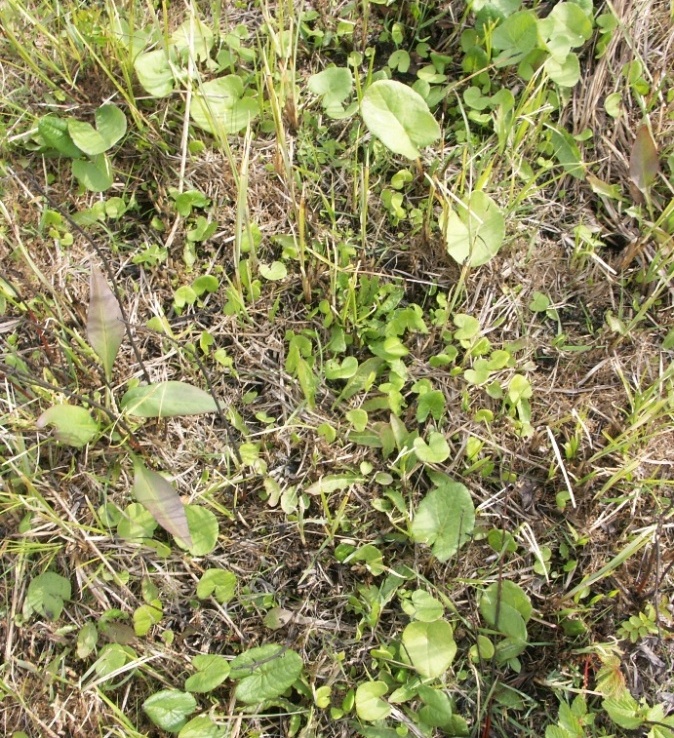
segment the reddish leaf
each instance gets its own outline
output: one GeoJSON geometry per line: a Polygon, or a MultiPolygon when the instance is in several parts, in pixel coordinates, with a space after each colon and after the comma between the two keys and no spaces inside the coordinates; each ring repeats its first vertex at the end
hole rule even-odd
{"type": "Polygon", "coordinates": [[[646,194],[653,182],[659,170],[658,151],[648,125],[644,123],[639,127],[631,153],[629,167],[630,178],[641,192],[646,194]]]}
{"type": "Polygon", "coordinates": [[[90,299],[87,320],[87,333],[90,345],[102,360],[106,378],[110,377],[113,364],[125,333],[122,311],[116,298],[99,268],[93,262],[91,266],[90,291],[90,299]]]}
{"type": "Polygon", "coordinates": [[[134,459],[134,493],[136,498],[165,530],[174,536],[181,539],[188,548],[192,548],[192,540],[189,530],[184,506],[176,490],[159,474],[146,468],[139,460],[134,459]]]}

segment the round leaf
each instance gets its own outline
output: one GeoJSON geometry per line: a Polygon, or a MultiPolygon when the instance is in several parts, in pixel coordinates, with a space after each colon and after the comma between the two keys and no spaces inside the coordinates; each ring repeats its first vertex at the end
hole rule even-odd
{"type": "Polygon", "coordinates": [[[169,732],[175,732],[181,729],[186,723],[186,716],[192,713],[196,708],[197,704],[195,698],[190,694],[174,690],[163,690],[150,696],[143,704],[143,709],[155,725],[169,732]]]}
{"type": "Polygon", "coordinates": [[[355,697],[356,711],[359,718],[365,721],[376,721],[385,719],[391,712],[391,706],[381,698],[388,690],[386,683],[382,681],[374,681],[361,684],[357,688],[355,697]]]}
{"type": "Polygon", "coordinates": [[[457,651],[457,647],[453,637],[453,631],[451,626],[446,620],[436,620],[432,622],[412,622],[403,630],[402,641],[413,667],[425,678],[435,678],[441,676],[451,664],[457,651]]]}
{"type": "Polygon", "coordinates": [[[505,221],[497,205],[488,195],[481,191],[474,191],[458,212],[451,210],[448,215],[443,216],[443,229],[445,233],[447,250],[451,257],[460,264],[468,263],[472,267],[484,264],[491,260],[501,247],[505,234],[505,221]]]}
{"type": "Polygon", "coordinates": [[[441,561],[447,561],[465,542],[473,529],[475,518],[474,508],[468,489],[460,483],[446,481],[428,493],[420,504],[411,526],[411,534],[415,541],[432,545],[433,554],[441,561]]]}
{"type": "Polygon", "coordinates": [[[71,599],[71,586],[69,580],[54,572],[45,572],[31,580],[26,595],[23,611],[25,617],[29,617],[34,611],[52,620],[56,620],[61,614],[65,602],[71,599]]]}
{"type": "Polygon", "coordinates": [[[178,734],[178,738],[224,738],[228,730],[223,726],[219,726],[213,722],[211,718],[206,715],[199,715],[185,724],[178,734]]]}
{"type": "Polygon", "coordinates": [[[274,261],[269,265],[264,263],[260,263],[259,268],[259,272],[261,276],[270,281],[276,281],[284,279],[287,275],[287,268],[281,261],[274,261]]]}
{"type": "Polygon", "coordinates": [[[134,63],[134,67],[139,80],[144,89],[151,95],[158,98],[169,95],[174,90],[174,78],[171,66],[166,52],[162,49],[139,54],[134,63]]]}
{"type": "Polygon", "coordinates": [[[95,129],[92,125],[86,122],[73,119],[68,120],[68,131],[74,143],[86,154],[93,156],[104,153],[108,147],[107,142],[100,132],[95,129]]]}
{"type": "Polygon", "coordinates": [[[193,99],[190,114],[196,125],[210,133],[235,133],[246,127],[257,114],[258,106],[256,102],[250,98],[242,98],[243,90],[243,84],[241,78],[235,75],[230,75],[225,77],[212,80],[203,84],[193,99]]]}
{"type": "Polygon", "coordinates": [[[418,148],[432,144],[440,135],[440,128],[421,95],[400,82],[389,80],[380,80],[370,85],[364,94],[361,109],[364,121],[371,133],[381,140],[384,145],[395,153],[400,154],[410,159],[417,159],[420,155],[418,148]]]}
{"type": "Polygon", "coordinates": [[[202,693],[211,691],[221,684],[228,676],[230,672],[229,662],[223,656],[208,654],[199,654],[194,657],[192,661],[193,666],[198,670],[197,673],[189,677],[185,683],[185,689],[190,692],[197,692],[202,693]]]}
{"type": "Polygon", "coordinates": [[[208,569],[204,573],[198,583],[196,591],[198,599],[204,599],[212,595],[220,604],[225,604],[233,598],[236,592],[237,580],[236,575],[231,572],[218,569],[208,569]]]}

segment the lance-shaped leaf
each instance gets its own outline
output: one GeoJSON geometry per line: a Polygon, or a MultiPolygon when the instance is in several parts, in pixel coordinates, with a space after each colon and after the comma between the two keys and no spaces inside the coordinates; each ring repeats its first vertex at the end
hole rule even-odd
{"type": "Polygon", "coordinates": [[[90,299],[87,320],[87,333],[90,344],[102,361],[106,377],[109,379],[114,362],[125,332],[122,312],[118,302],[99,268],[93,262],[91,266],[90,291],[90,299]]]}
{"type": "Polygon", "coordinates": [[[659,163],[657,147],[647,124],[643,123],[638,130],[632,150],[629,163],[629,177],[643,194],[647,194],[659,170],[659,163]]]}
{"type": "Polygon", "coordinates": [[[134,459],[134,494],[138,502],[144,506],[153,517],[167,532],[180,539],[188,548],[192,548],[192,541],[189,529],[184,505],[175,488],[159,474],[145,467],[138,459],[134,459]]]}
{"type": "Polygon", "coordinates": [[[157,418],[200,414],[212,412],[218,412],[218,406],[210,394],[192,385],[178,381],[167,381],[134,388],[126,392],[121,401],[121,407],[126,413],[137,416],[157,418]]]}

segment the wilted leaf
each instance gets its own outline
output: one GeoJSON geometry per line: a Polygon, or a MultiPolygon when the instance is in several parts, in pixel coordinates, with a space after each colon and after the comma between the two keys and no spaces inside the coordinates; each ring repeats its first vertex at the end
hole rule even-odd
{"type": "Polygon", "coordinates": [[[431,113],[425,100],[414,90],[400,82],[389,80],[380,80],[370,85],[364,93],[361,108],[363,118],[369,130],[389,149],[410,159],[417,159],[420,155],[419,148],[432,144],[440,135],[440,127],[431,113]]]}
{"type": "Polygon", "coordinates": [[[159,474],[146,468],[139,460],[134,459],[134,494],[138,502],[142,504],[159,524],[171,534],[182,540],[188,548],[192,548],[192,540],[189,530],[185,508],[176,490],[159,474]]]}
{"type": "Polygon", "coordinates": [[[647,193],[659,171],[659,161],[657,148],[648,125],[644,123],[639,127],[631,153],[629,165],[629,177],[643,194],[647,193]]]}
{"type": "Polygon", "coordinates": [[[92,440],[99,433],[99,425],[85,408],[64,404],[51,407],[41,414],[36,423],[38,428],[42,428],[48,425],[53,425],[55,438],[62,443],[78,448],[83,447],[92,440]]]}
{"type": "Polygon", "coordinates": [[[143,417],[167,417],[200,414],[218,411],[217,404],[210,394],[192,385],[178,381],[167,381],[133,388],[125,393],[121,401],[121,407],[127,414],[143,417]]]}
{"type": "Polygon", "coordinates": [[[112,367],[125,333],[125,328],[121,309],[116,298],[99,268],[93,262],[91,266],[90,289],[90,296],[87,320],[87,333],[90,345],[102,360],[106,378],[110,378],[112,367]]]}

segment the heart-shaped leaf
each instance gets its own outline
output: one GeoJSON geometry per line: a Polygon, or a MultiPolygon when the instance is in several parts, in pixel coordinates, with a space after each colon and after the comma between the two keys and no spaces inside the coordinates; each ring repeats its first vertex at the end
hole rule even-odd
{"type": "Polygon", "coordinates": [[[134,63],[134,67],[139,80],[144,89],[153,97],[160,98],[171,94],[175,84],[173,72],[168,56],[164,49],[158,49],[152,51],[139,54],[134,63]]]}
{"type": "Polygon", "coordinates": [[[399,82],[390,80],[380,80],[370,85],[364,93],[361,108],[364,121],[371,133],[381,140],[384,145],[395,153],[400,154],[410,159],[417,159],[420,155],[419,148],[430,145],[440,137],[440,127],[431,113],[425,100],[411,88],[399,82]]]}
{"type": "Polygon", "coordinates": [[[475,190],[458,210],[450,210],[442,215],[441,224],[445,234],[447,250],[451,257],[460,264],[468,263],[472,267],[483,265],[492,259],[501,247],[505,234],[505,221],[496,203],[485,192],[475,190]]]}
{"type": "Polygon", "coordinates": [[[296,652],[276,644],[270,644],[265,646],[250,649],[234,659],[230,664],[231,669],[230,678],[234,680],[240,680],[235,692],[237,699],[248,704],[260,703],[280,696],[298,679],[303,669],[303,663],[301,657],[296,652]]]}
{"type": "Polygon", "coordinates": [[[440,463],[449,457],[449,447],[446,440],[442,434],[435,431],[430,433],[428,443],[421,438],[416,438],[413,445],[415,454],[419,460],[425,463],[440,463]]]}
{"type": "Polygon", "coordinates": [[[356,710],[357,714],[360,719],[368,722],[382,720],[386,718],[391,712],[391,707],[385,700],[381,699],[387,692],[388,688],[385,682],[381,681],[372,681],[360,684],[356,690],[355,699],[356,710]]]}
{"type": "Polygon", "coordinates": [[[121,401],[121,407],[127,414],[143,417],[167,417],[200,414],[218,411],[217,404],[211,395],[205,391],[184,382],[176,381],[167,381],[133,388],[125,393],[121,401]]]}
{"type": "Polygon", "coordinates": [[[196,709],[197,703],[195,698],[190,694],[176,690],[163,690],[152,695],[143,703],[143,709],[155,725],[169,732],[177,732],[187,721],[187,717],[196,709]]]}
{"type": "Polygon", "coordinates": [[[93,262],[91,266],[89,307],[87,318],[87,335],[90,344],[102,361],[106,377],[109,381],[114,362],[125,333],[122,311],[116,298],[99,268],[93,262]]]}
{"type": "Polygon", "coordinates": [[[251,98],[243,97],[243,81],[236,75],[229,75],[225,77],[212,80],[203,84],[194,97],[190,111],[191,116],[196,125],[212,134],[220,133],[224,134],[235,133],[246,127],[256,116],[258,112],[258,103],[251,98]]]}
{"type": "Polygon", "coordinates": [[[429,492],[420,504],[411,526],[411,533],[414,541],[431,545],[434,555],[441,561],[447,561],[464,544],[474,527],[475,515],[473,503],[468,489],[462,484],[453,481],[443,475],[435,475],[437,487],[429,492]]]}
{"type": "Polygon", "coordinates": [[[414,668],[425,678],[436,678],[442,675],[450,666],[457,651],[457,647],[453,637],[453,631],[451,625],[442,619],[429,622],[412,622],[403,630],[402,642],[414,668]]]}
{"type": "Polygon", "coordinates": [[[167,531],[184,542],[187,547],[191,548],[193,544],[189,529],[185,508],[177,492],[170,483],[157,473],[145,467],[138,459],[134,459],[134,494],[139,503],[143,505],[158,523],[167,531]]]}
{"type": "Polygon", "coordinates": [[[188,678],[185,683],[185,689],[190,692],[208,692],[213,690],[229,676],[230,670],[229,662],[222,656],[213,654],[197,654],[192,660],[192,665],[197,669],[197,673],[188,678]]]}

